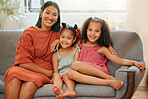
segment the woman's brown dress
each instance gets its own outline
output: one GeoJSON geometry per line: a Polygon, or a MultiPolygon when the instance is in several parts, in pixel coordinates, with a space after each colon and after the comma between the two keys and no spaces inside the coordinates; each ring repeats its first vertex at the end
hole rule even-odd
{"type": "Polygon", "coordinates": [[[28,28],[24,31],[24,32],[19,41],[18,44],[16,51],[15,63],[6,71],[5,76],[5,85],[11,81],[15,77],[23,81],[27,81],[34,82],[38,87],[42,87],[45,84],[47,84],[51,82],[51,79],[45,75],[43,74],[32,71],[18,66],[18,64],[25,63],[34,63],[43,68],[48,70],[52,70],[52,59],[53,52],[50,51],[50,46],[53,42],[55,40],[59,38],[59,32],[56,32],[52,30],[46,31],[41,31],[32,26],[28,28]]]}

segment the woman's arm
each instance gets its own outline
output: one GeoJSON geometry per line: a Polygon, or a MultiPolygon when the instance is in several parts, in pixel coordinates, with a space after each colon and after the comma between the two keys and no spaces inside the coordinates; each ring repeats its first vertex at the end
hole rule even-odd
{"type": "Polygon", "coordinates": [[[56,50],[58,50],[59,44],[59,39],[56,39],[51,45],[50,47],[51,51],[52,53],[56,47],[56,50]]]}
{"type": "Polygon", "coordinates": [[[39,66],[33,63],[21,63],[23,64],[19,64],[19,66],[30,70],[38,73],[41,73],[51,78],[52,78],[53,72],[53,70],[49,70],[42,68],[39,66]]]}
{"type": "Polygon", "coordinates": [[[143,64],[136,62],[138,61],[133,61],[125,59],[123,59],[115,55],[112,55],[106,47],[102,47],[102,48],[98,50],[99,53],[105,56],[111,61],[117,64],[122,65],[131,65],[129,66],[133,65],[137,66],[141,71],[144,71],[145,70],[145,66],[143,64]]]}

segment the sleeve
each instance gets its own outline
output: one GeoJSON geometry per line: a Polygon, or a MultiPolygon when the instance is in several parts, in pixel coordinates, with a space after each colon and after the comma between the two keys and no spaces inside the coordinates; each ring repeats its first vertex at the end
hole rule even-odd
{"type": "Polygon", "coordinates": [[[17,46],[15,60],[15,64],[13,65],[17,65],[16,66],[21,63],[27,63],[34,62],[35,57],[34,56],[34,52],[33,39],[31,34],[30,31],[26,31],[28,30],[24,31],[24,32],[19,41],[17,46]]]}

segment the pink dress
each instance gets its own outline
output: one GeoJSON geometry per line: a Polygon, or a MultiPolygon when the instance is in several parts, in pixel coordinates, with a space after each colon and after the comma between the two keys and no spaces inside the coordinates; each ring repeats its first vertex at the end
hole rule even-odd
{"type": "Polygon", "coordinates": [[[107,59],[108,58],[104,57],[97,52],[98,49],[102,47],[99,47],[99,45],[93,46],[83,46],[83,44],[80,44],[80,48],[81,50],[79,60],[80,61],[90,65],[96,68],[97,69],[98,69],[107,74],[109,74],[109,69],[107,61],[107,59]]]}

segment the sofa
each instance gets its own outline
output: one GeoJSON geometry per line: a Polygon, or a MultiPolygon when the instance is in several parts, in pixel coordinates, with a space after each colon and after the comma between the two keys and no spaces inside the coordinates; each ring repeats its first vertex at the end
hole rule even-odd
{"type": "MultiPolygon", "coordinates": [[[[77,94],[77,96],[73,98],[76,99],[129,99],[132,97],[136,90],[144,75],[145,71],[144,72],[140,72],[140,71],[137,67],[133,66],[130,67],[126,66],[121,66],[108,61],[110,71],[110,75],[114,75],[117,80],[120,80],[124,82],[124,84],[121,89],[117,90],[115,90],[111,87],[107,86],[95,85],[82,84],[76,83],[76,87],[75,90],[77,94]]],[[[117,53],[118,56],[122,58],[126,58],[130,60],[135,60],[144,64],[145,64],[143,57],[143,49],[141,40],[137,33],[128,31],[122,31],[114,30],[112,31],[111,32],[111,38],[113,43],[113,47],[117,53]]],[[[7,69],[13,64],[15,60],[16,48],[18,42],[23,32],[23,30],[0,30],[0,99],[4,99],[4,93],[5,89],[4,80],[4,75],[7,69]]],[[[56,96],[52,91],[53,84],[47,84],[37,90],[34,96],[34,99],[56,99],[56,96]]],[[[66,90],[66,86],[64,85],[62,90],[66,90]]],[[[67,99],[71,98],[67,97],[67,99]]]]}

